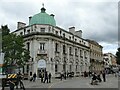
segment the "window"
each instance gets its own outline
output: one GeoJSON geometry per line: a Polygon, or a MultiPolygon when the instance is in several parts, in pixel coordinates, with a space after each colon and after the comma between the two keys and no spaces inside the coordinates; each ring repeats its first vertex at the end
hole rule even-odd
{"type": "Polygon", "coordinates": [[[77,40],[78,39],[75,39],[75,43],[77,40]]]}
{"type": "Polygon", "coordinates": [[[71,36],[69,36],[70,41],[71,40],[71,36]]]}
{"type": "Polygon", "coordinates": [[[23,35],[23,32],[20,32],[20,35],[23,35]]]}
{"type": "Polygon", "coordinates": [[[58,52],[58,43],[55,43],[55,52],[58,52]]]}
{"type": "Polygon", "coordinates": [[[63,37],[65,38],[65,33],[63,33],[63,37]]]}
{"type": "Polygon", "coordinates": [[[30,30],[27,30],[28,35],[30,32],[30,30]]]}
{"type": "Polygon", "coordinates": [[[70,46],[69,50],[70,56],[72,53],[72,48],[70,46]]]}
{"type": "Polygon", "coordinates": [[[27,65],[27,74],[29,71],[29,65],[27,65]]]}
{"type": "Polygon", "coordinates": [[[78,70],[78,65],[76,65],[76,73],[78,70]]]}
{"type": "Polygon", "coordinates": [[[58,31],[55,31],[55,34],[58,35],[58,31]]]}
{"type": "Polygon", "coordinates": [[[45,28],[41,28],[41,32],[45,32],[45,28]]]}
{"type": "Polygon", "coordinates": [[[44,50],[45,44],[46,43],[40,43],[40,50],[44,50]]]}
{"type": "Polygon", "coordinates": [[[58,72],[58,66],[59,65],[55,64],[55,72],[58,72]]]}
{"type": "Polygon", "coordinates": [[[27,46],[27,50],[30,51],[30,43],[28,41],[27,46]]]}
{"type": "Polygon", "coordinates": [[[63,46],[63,54],[65,54],[65,48],[66,48],[64,44],[63,46]]]}
{"type": "Polygon", "coordinates": [[[77,47],[75,50],[75,55],[77,55],[77,47]]]}
{"type": "Polygon", "coordinates": [[[82,56],[82,50],[80,50],[80,56],[82,56]]]}

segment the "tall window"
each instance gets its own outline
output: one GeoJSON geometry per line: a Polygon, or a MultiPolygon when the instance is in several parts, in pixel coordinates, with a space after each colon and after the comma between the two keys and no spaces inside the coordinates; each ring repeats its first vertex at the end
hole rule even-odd
{"type": "Polygon", "coordinates": [[[69,50],[70,56],[72,53],[72,48],[70,46],[69,50]]]}
{"type": "Polygon", "coordinates": [[[82,50],[80,50],[80,56],[82,56],[82,50]]]}
{"type": "Polygon", "coordinates": [[[65,50],[66,46],[65,48],[65,45],[63,45],[63,53],[64,55],[66,51],[65,50]]]}
{"type": "Polygon", "coordinates": [[[65,38],[65,33],[63,33],[63,37],[65,38]]]}
{"type": "Polygon", "coordinates": [[[58,66],[59,65],[55,64],[55,72],[58,72],[58,66]]]}
{"type": "Polygon", "coordinates": [[[20,32],[20,35],[23,35],[23,32],[20,32]]]}
{"type": "Polygon", "coordinates": [[[27,50],[30,51],[30,43],[28,41],[27,46],[27,50]]]}
{"type": "Polygon", "coordinates": [[[58,31],[55,31],[55,34],[58,35],[58,31]]]}
{"type": "Polygon", "coordinates": [[[75,55],[77,55],[77,47],[75,50],[75,55]]]}
{"type": "Polygon", "coordinates": [[[45,28],[41,28],[41,32],[45,32],[45,28]]]}
{"type": "Polygon", "coordinates": [[[58,52],[58,43],[55,43],[55,52],[58,52]]]}
{"type": "Polygon", "coordinates": [[[76,73],[78,70],[78,65],[76,65],[76,73]]]}
{"type": "Polygon", "coordinates": [[[30,32],[30,30],[27,30],[28,35],[30,32]]]}
{"type": "Polygon", "coordinates": [[[45,49],[44,46],[45,48],[45,43],[40,43],[40,50],[44,50],[45,49]]]}

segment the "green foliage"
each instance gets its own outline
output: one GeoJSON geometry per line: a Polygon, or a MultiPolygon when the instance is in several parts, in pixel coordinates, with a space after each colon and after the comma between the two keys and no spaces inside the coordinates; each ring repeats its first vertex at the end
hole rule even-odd
{"type": "Polygon", "coordinates": [[[2,37],[9,34],[10,32],[10,30],[7,25],[3,25],[5,26],[1,26],[2,33],[2,37]]]}
{"type": "Polygon", "coordinates": [[[16,34],[10,33],[9,34],[9,30],[7,26],[4,27],[3,25],[1,28],[3,33],[2,34],[3,38],[2,36],[2,52],[6,53],[5,54],[4,61],[4,65],[7,66],[11,66],[16,65],[14,66],[20,67],[24,66],[29,59],[30,58],[29,53],[24,47],[24,41],[22,37],[23,36],[17,36],[16,34]]]}
{"type": "Polygon", "coordinates": [[[119,47],[117,52],[116,52],[117,64],[119,64],[120,66],[120,47],[119,47]]]}

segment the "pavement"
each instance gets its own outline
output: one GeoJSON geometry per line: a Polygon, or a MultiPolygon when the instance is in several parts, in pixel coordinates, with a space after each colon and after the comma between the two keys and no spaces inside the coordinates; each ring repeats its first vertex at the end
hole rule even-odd
{"type": "Polygon", "coordinates": [[[91,80],[91,78],[90,77],[84,78],[86,77],[74,77],[71,79],[69,79],[69,78],[65,80],[63,79],[62,81],[59,79],[52,78],[52,82],[50,83],[42,83],[41,84],[40,79],[38,79],[34,82],[30,82],[29,80],[24,80],[25,89],[26,88],[118,88],[118,80],[119,82],[118,77],[116,77],[113,75],[107,75],[106,78],[107,79],[106,82],[102,82],[97,85],[92,85],[90,84],[91,80]]]}
{"type": "MultiPolygon", "coordinates": [[[[118,80],[118,77],[113,76],[115,75],[107,75],[106,78],[106,82],[102,82],[97,85],[92,85],[90,84],[91,80],[91,79],[90,77],[84,78],[86,77],[80,77],[82,76],[78,77],[68,78],[65,80],[63,79],[62,81],[59,79],[52,78],[52,79],[51,83],[41,83],[40,79],[38,79],[34,82],[30,82],[29,80],[23,80],[23,81],[25,88],[118,88],[118,81],[120,81],[120,77],[118,80]]],[[[7,88],[9,88],[8,86],[7,88]]]]}

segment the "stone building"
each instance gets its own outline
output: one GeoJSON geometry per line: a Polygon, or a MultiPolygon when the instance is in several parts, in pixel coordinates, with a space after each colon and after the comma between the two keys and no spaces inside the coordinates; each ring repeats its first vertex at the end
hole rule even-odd
{"type": "Polygon", "coordinates": [[[29,76],[32,71],[32,73],[36,72],[39,78],[39,74],[42,72],[46,71],[51,72],[53,77],[56,77],[59,73],[63,71],[66,72],[74,72],[76,76],[77,75],[79,75],[83,72],[85,71],[89,72],[90,60],[89,42],[82,38],[82,31],[80,30],[76,31],[75,28],[76,27],[71,27],[70,26],[69,31],[65,30],[64,29],[57,26],[56,27],[56,22],[53,14],[50,15],[45,12],[47,10],[44,8],[45,7],[41,8],[41,12],[32,16],[33,17],[29,17],[29,25],[26,25],[26,24],[22,22],[18,22],[17,30],[13,31],[18,35],[22,35],[24,37],[24,41],[25,47],[30,53],[31,58],[27,64],[23,69],[23,73],[27,73],[29,76]]]}
{"type": "Polygon", "coordinates": [[[104,69],[104,66],[103,55],[102,51],[103,47],[96,42],[97,41],[87,39],[88,43],[89,41],[90,51],[90,71],[97,72],[98,72],[104,69]]]}
{"type": "Polygon", "coordinates": [[[111,53],[104,53],[104,59],[103,57],[104,61],[104,65],[105,69],[117,69],[117,67],[116,56],[111,53]]]}

